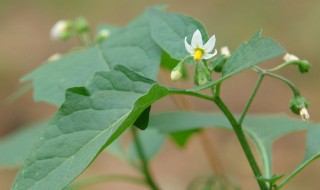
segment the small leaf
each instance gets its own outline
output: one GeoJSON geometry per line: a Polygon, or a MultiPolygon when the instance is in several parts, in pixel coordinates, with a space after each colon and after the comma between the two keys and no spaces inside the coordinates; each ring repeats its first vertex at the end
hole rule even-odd
{"type": "Polygon", "coordinates": [[[116,139],[129,127],[130,127],[143,111],[155,101],[173,92],[149,79],[145,78],[126,68],[119,65],[113,71],[97,73],[87,87],[73,88],[68,90],[66,96],[66,100],[49,124],[44,129],[44,131],[37,140],[20,170],[16,178],[12,190],[42,190],[46,189],[51,190],[58,190],[62,189],[66,186],[86,169],[103,149],[116,139]]]}
{"type": "Polygon", "coordinates": [[[168,53],[171,57],[175,59],[180,60],[184,58],[189,54],[185,48],[184,42],[185,36],[190,41],[194,32],[199,29],[202,35],[204,41],[208,41],[208,37],[205,29],[201,23],[191,17],[179,14],[173,13],[169,13],[155,9],[148,9],[147,12],[148,13],[151,30],[152,37],[162,49],[168,53]]]}
{"type": "Polygon", "coordinates": [[[35,141],[37,136],[45,124],[46,123],[42,123],[38,124],[35,124],[30,126],[24,127],[20,130],[0,140],[0,167],[8,167],[19,166],[27,156],[32,146],[32,145],[35,141]]]}

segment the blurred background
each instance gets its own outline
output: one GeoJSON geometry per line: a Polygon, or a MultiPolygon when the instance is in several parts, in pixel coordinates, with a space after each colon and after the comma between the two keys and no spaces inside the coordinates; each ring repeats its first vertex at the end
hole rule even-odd
{"type": "MultiPolygon", "coordinates": [[[[301,91],[303,96],[311,102],[310,111],[312,121],[316,123],[320,121],[320,88],[318,83],[320,79],[319,53],[320,47],[319,35],[320,31],[320,1],[316,0],[301,1],[297,0],[276,0],[262,1],[252,0],[242,1],[220,0],[204,0],[200,1],[182,0],[167,1],[145,0],[126,1],[122,0],[93,0],[89,1],[63,0],[46,1],[34,0],[0,0],[0,139],[25,125],[48,118],[54,114],[56,108],[45,103],[33,103],[31,91],[10,104],[5,103],[6,99],[14,92],[22,86],[19,82],[19,78],[41,65],[50,56],[55,53],[67,53],[78,41],[72,40],[65,43],[51,41],[49,34],[50,29],[57,20],[64,19],[74,19],[79,16],[85,16],[93,29],[100,23],[108,23],[121,26],[126,24],[143,12],[147,6],[163,4],[169,5],[168,10],[193,16],[204,23],[210,35],[216,34],[218,48],[227,45],[232,52],[242,41],[249,40],[258,29],[263,29],[263,35],[275,39],[289,51],[302,59],[307,59],[312,65],[311,71],[303,75],[299,74],[297,68],[292,66],[278,72],[293,81],[301,91]]],[[[193,138],[188,144],[188,149],[181,150],[168,141],[164,148],[152,162],[152,170],[156,179],[163,189],[185,189],[189,181],[198,176],[210,174],[210,167],[197,138],[193,138]]],[[[212,129],[207,134],[220,157],[225,171],[245,190],[258,189],[249,167],[235,136],[231,133],[220,130],[212,129]]],[[[257,114],[273,113],[285,113],[293,117],[299,117],[290,113],[288,106],[292,95],[289,89],[277,80],[266,78],[249,112],[257,114]]],[[[304,157],[305,138],[303,133],[295,133],[281,139],[274,144],[274,168],[276,174],[290,173],[304,157]]],[[[229,80],[222,86],[222,96],[233,111],[238,113],[242,111],[258,76],[253,72],[248,71],[229,80]]],[[[319,189],[320,164],[315,162],[298,175],[283,190],[293,190],[304,189],[308,190],[319,189]]],[[[134,172],[129,168],[114,157],[102,154],[81,177],[106,173],[134,172]]],[[[8,169],[0,169],[0,190],[8,190],[17,171],[16,167],[8,169]]],[[[117,183],[94,185],[87,189],[144,189],[138,186],[126,185],[117,183]]],[[[153,107],[153,112],[177,109],[170,98],[162,100],[153,107]]],[[[186,97],[195,109],[201,111],[217,110],[212,105],[186,97]]],[[[280,59],[261,65],[267,69],[282,60],[280,59]]],[[[191,82],[175,83],[183,87],[192,86],[192,79],[191,82]]],[[[163,77],[169,77],[169,72],[162,72],[163,77]]]]}

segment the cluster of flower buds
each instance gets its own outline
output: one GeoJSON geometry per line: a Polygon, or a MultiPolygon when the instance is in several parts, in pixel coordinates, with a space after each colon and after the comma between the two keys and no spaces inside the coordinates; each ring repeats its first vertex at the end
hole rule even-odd
{"type": "MultiPolygon", "coordinates": [[[[65,41],[69,39],[74,36],[80,36],[80,38],[85,38],[84,41],[88,40],[90,29],[89,31],[89,27],[88,23],[85,18],[81,17],[78,18],[74,20],[61,20],[56,23],[52,28],[50,32],[50,35],[53,40],[60,40],[65,41]]],[[[107,39],[110,35],[110,31],[106,29],[101,29],[96,36],[96,40],[97,42],[101,42],[107,39]]]]}

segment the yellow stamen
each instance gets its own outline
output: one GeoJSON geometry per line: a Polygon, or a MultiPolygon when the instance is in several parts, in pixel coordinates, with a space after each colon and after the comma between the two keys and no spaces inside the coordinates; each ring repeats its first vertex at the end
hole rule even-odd
{"type": "Polygon", "coordinates": [[[200,49],[196,49],[194,56],[194,60],[198,62],[200,61],[203,55],[203,51],[200,49]]]}

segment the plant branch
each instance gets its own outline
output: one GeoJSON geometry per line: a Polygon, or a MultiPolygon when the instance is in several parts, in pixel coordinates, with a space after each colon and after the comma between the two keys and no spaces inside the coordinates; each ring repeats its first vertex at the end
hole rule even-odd
{"type": "MultiPolygon", "coordinates": [[[[256,178],[257,179],[262,176],[261,172],[255,159],[252,152],[247,140],[242,129],[241,124],[238,123],[235,118],[224,103],[220,98],[221,97],[215,97],[213,100],[216,104],[221,110],[225,115],[229,121],[233,128],[245,154],[248,160],[254,174],[256,178]]],[[[261,190],[268,190],[268,188],[265,182],[264,182],[257,180],[261,190]]]]}
{"type": "Polygon", "coordinates": [[[136,127],[132,126],[131,129],[133,137],[134,142],[136,147],[136,149],[142,165],[142,171],[145,177],[145,182],[149,185],[152,190],[159,190],[159,188],[158,188],[150,174],[148,162],[144,153],[142,145],[138,136],[136,127]]]}
{"type": "Polygon", "coordinates": [[[251,105],[253,100],[257,93],[263,79],[265,75],[264,74],[260,74],[259,78],[250,97],[248,102],[247,103],[245,108],[240,118],[238,123],[241,124],[242,124],[243,121],[251,105]]]}

